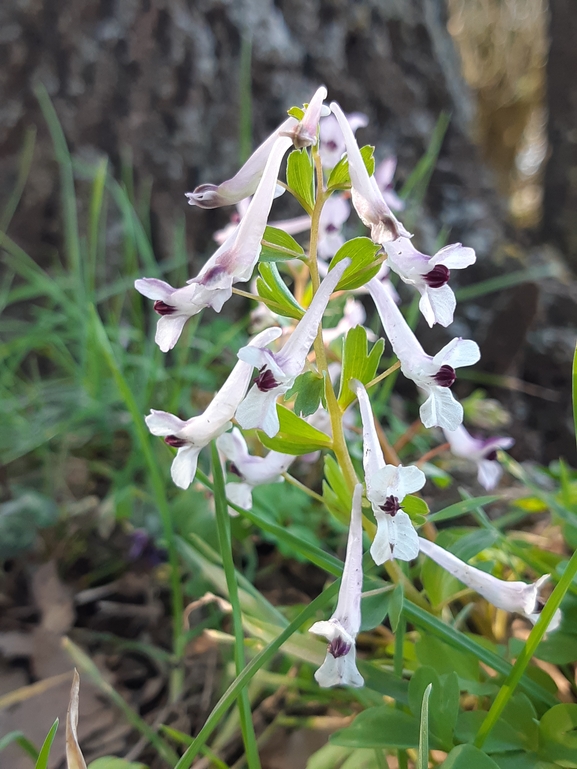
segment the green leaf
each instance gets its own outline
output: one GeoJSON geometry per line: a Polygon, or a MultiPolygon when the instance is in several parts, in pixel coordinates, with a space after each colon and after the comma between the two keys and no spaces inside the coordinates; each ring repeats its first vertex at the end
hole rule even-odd
{"type": "MultiPolygon", "coordinates": [[[[338,189],[343,189],[351,187],[348,159],[345,155],[334,167],[329,176],[327,184],[327,190],[332,191],[338,189]]],[[[368,145],[364,145],[360,150],[365,165],[370,177],[374,174],[375,167],[374,152],[374,146],[368,145]]]]}
{"type": "Polygon", "coordinates": [[[431,666],[421,666],[414,673],[409,683],[409,704],[414,716],[418,715],[425,692],[428,686],[432,686],[432,691],[430,699],[429,724],[430,731],[437,737],[445,750],[450,750],[453,746],[453,733],[459,713],[459,686],[458,675],[454,672],[441,678],[431,666]]]}
{"type": "Polygon", "coordinates": [[[324,394],[324,378],[313,371],[308,371],[298,376],[291,389],[285,394],[285,400],[287,400],[296,394],[296,398],[294,406],[294,412],[299,415],[305,417],[309,416],[316,412],[320,405],[324,394]]]}
{"type": "Polygon", "coordinates": [[[434,668],[439,675],[447,675],[455,671],[461,679],[479,681],[479,661],[477,657],[462,652],[450,647],[430,634],[424,634],[415,646],[418,660],[423,664],[434,668]]]}
{"type": "Polygon", "coordinates": [[[482,751],[470,744],[467,744],[458,746],[451,751],[441,766],[441,769],[499,769],[498,765],[482,751]]]}
{"type": "Polygon", "coordinates": [[[280,229],[270,226],[266,226],[262,241],[262,246],[259,258],[261,262],[280,261],[291,259],[302,259],[306,258],[304,250],[300,245],[292,236],[280,229]]]}
{"type": "Polygon", "coordinates": [[[539,754],[542,758],[559,763],[565,767],[577,767],[577,704],[558,704],[546,712],[541,719],[539,726],[539,754]]]}
{"type": "Polygon", "coordinates": [[[417,769],[428,769],[429,763],[429,700],[432,688],[432,683],[429,683],[424,691],[422,699],[421,714],[419,732],[419,749],[417,763],[417,769]]]}
{"type": "Polygon", "coordinates": [[[428,521],[435,522],[447,520],[463,516],[478,508],[492,503],[499,500],[500,496],[482,496],[461,501],[430,515],[428,521]]]}
{"type": "Polygon", "coordinates": [[[378,273],[381,266],[381,261],[376,261],[376,255],[382,246],[365,237],[358,237],[348,241],[341,246],[331,261],[329,267],[329,272],[341,261],[347,257],[351,259],[351,263],[344,273],[335,290],[352,290],[363,286],[378,273]]]}
{"type": "Polygon", "coordinates": [[[286,111],[288,115],[295,118],[300,121],[303,119],[305,112],[303,108],[295,106],[286,111]]]}
{"type": "MultiPolygon", "coordinates": [[[[489,753],[516,751],[525,747],[525,741],[521,739],[515,729],[504,720],[499,720],[492,729],[483,746],[485,751],[489,753]]],[[[466,711],[459,714],[455,734],[458,742],[472,742],[487,715],[486,711],[466,711]]]]}
{"type": "Polygon", "coordinates": [[[492,758],[498,765],[499,769],[559,769],[560,764],[554,764],[548,761],[541,761],[536,753],[532,752],[511,752],[502,754],[492,754],[492,758]]]}
{"type": "Polygon", "coordinates": [[[260,263],[258,268],[260,274],[256,281],[257,292],[266,305],[276,313],[299,320],[303,317],[305,311],[294,298],[281,277],[276,264],[272,263],[260,263]]]}
{"type": "Polygon", "coordinates": [[[295,195],[304,205],[305,209],[313,211],[314,205],[314,168],[312,159],[310,153],[305,149],[292,151],[288,157],[286,173],[287,184],[290,189],[295,195]]]}
{"type": "Polygon", "coordinates": [[[263,445],[270,449],[284,453],[298,455],[309,453],[322,449],[331,448],[332,440],[329,436],[313,427],[288,409],[277,403],[277,411],[280,423],[280,430],[274,438],[269,437],[259,430],[258,435],[263,445]]]}
{"type": "MultiPolygon", "coordinates": [[[[382,624],[389,611],[392,590],[374,595],[363,596],[361,600],[361,632],[371,630],[382,624]]],[[[372,579],[369,583],[366,578],[363,587],[364,591],[368,591],[378,587],[383,587],[386,583],[372,579]]]]}
{"type": "Polygon", "coordinates": [[[388,748],[416,748],[419,743],[419,722],[413,717],[402,711],[387,705],[368,708],[359,714],[351,725],[334,733],[330,738],[330,743],[346,747],[379,749],[388,748]]]}
{"type": "Polygon", "coordinates": [[[56,718],[44,741],[36,762],[35,769],[47,769],[51,748],[59,723],[59,719],[56,718]]]}
{"type": "Polygon", "coordinates": [[[124,759],[112,756],[104,756],[95,760],[88,765],[88,769],[147,769],[146,765],[139,763],[129,762],[124,759]]]}
{"type": "MultiPolygon", "coordinates": [[[[402,504],[402,510],[408,514],[414,521],[428,515],[429,511],[429,508],[426,502],[421,498],[414,495],[408,495],[404,497],[402,504]]],[[[422,524],[422,521],[418,522],[422,524]]]]}
{"type": "Polygon", "coordinates": [[[38,751],[26,736],[19,729],[6,734],[0,738],[0,753],[15,741],[22,749],[25,752],[36,762],[38,758],[38,751]]]}
{"type": "Polygon", "coordinates": [[[404,593],[402,584],[398,584],[394,589],[390,599],[389,610],[389,616],[392,629],[396,633],[400,618],[402,613],[404,601],[404,593]]]}
{"type": "Polygon", "coordinates": [[[366,384],[375,378],[376,373],[384,348],[384,340],[380,339],[375,343],[369,354],[366,330],[361,325],[349,330],[343,342],[342,367],[338,400],[339,406],[343,412],[354,400],[356,396],[349,387],[350,379],[357,378],[361,383],[366,384]]]}
{"type": "Polygon", "coordinates": [[[352,503],[352,496],[339,465],[333,457],[327,454],[324,460],[324,471],[325,479],[323,482],[323,498],[327,507],[334,516],[343,523],[348,524],[352,503]]]}

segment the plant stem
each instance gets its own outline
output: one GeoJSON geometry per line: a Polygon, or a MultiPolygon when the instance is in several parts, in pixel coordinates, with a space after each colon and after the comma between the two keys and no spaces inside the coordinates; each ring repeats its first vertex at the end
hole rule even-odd
{"type": "Polygon", "coordinates": [[[318,494],[294,477],[289,474],[290,473],[284,472],[283,476],[288,483],[299,489],[305,493],[312,498],[324,505],[325,502],[322,496],[318,494]]]}

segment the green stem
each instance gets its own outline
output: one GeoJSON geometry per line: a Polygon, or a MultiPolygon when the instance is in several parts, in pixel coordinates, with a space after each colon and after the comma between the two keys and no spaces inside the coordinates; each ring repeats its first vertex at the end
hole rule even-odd
{"type": "Polygon", "coordinates": [[[499,719],[507,703],[512,696],[548,627],[577,573],[577,550],[572,556],[561,578],[544,607],[521,652],[499,691],[475,738],[475,745],[481,748],[492,729],[499,719]]]}
{"type": "MultiPolygon", "coordinates": [[[[232,613],[234,633],[234,659],[237,677],[246,666],[244,647],[244,638],[241,609],[234,563],[232,553],[231,535],[223,472],[215,441],[211,445],[211,454],[214,483],[214,493],[216,520],[222,562],[226,580],[229,598],[232,608],[232,613]]],[[[242,735],[249,769],[260,769],[260,761],[252,717],[251,707],[247,687],[239,692],[238,705],[242,735]]]]}

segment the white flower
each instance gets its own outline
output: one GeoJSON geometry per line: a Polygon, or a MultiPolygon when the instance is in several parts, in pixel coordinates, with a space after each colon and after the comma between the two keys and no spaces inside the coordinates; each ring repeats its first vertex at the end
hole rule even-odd
{"type": "Polygon", "coordinates": [[[345,239],[342,233],[342,227],[350,215],[350,203],[341,195],[333,195],[326,202],[321,212],[319,223],[319,238],[317,248],[317,254],[319,258],[327,260],[331,259],[345,242],[345,239]]]}
{"type": "Polygon", "coordinates": [[[244,509],[252,509],[252,489],[257,486],[272,483],[279,483],[284,481],[283,475],[295,460],[297,456],[271,451],[264,457],[253,456],[249,454],[247,444],[240,430],[235,427],[231,432],[220,435],[217,440],[217,446],[220,451],[230,463],[230,470],[241,478],[241,483],[226,483],[227,497],[244,509]],[[232,497],[228,492],[232,492],[232,497]]]}
{"type": "MultiPolygon", "coordinates": [[[[466,563],[453,554],[438,545],[423,538],[419,537],[419,549],[443,568],[467,586],[478,593],[496,607],[509,612],[520,613],[535,623],[544,606],[540,593],[542,587],[550,575],[545,575],[538,579],[535,583],[529,584],[519,581],[512,582],[501,580],[481,570],[466,563]]],[[[558,609],[547,629],[551,632],[557,628],[561,620],[561,613],[558,609]]]]}
{"type": "Polygon", "coordinates": [[[356,666],[356,657],[355,640],[360,628],[361,618],[360,604],[363,578],[362,565],[362,513],[361,508],[362,488],[361,484],[357,484],[354,491],[346,555],[336,609],[330,620],[317,622],[312,625],[309,632],[326,637],[329,643],[325,660],[315,674],[315,678],[321,687],[325,688],[340,685],[361,687],[364,681],[356,666]]]}
{"type": "MultiPolygon", "coordinates": [[[[320,122],[320,154],[322,165],[324,169],[331,170],[339,161],[345,152],[346,148],[342,133],[335,117],[331,114],[320,122]]],[[[362,113],[352,113],[345,116],[354,134],[359,127],[366,127],[368,124],[368,117],[362,113]]]]}
{"type": "MultiPolygon", "coordinates": [[[[232,234],[248,210],[251,198],[245,198],[236,205],[236,212],[231,215],[230,222],[222,229],[217,231],[213,234],[213,238],[220,246],[232,234]]],[[[273,221],[269,221],[268,225],[284,231],[289,234],[298,234],[306,231],[310,229],[310,216],[306,215],[289,219],[273,221]]]]}
{"type": "Polygon", "coordinates": [[[378,280],[372,279],[367,285],[377,308],[387,336],[401,364],[401,370],[406,377],[411,379],[429,396],[420,408],[420,418],[426,428],[437,426],[454,431],[463,420],[463,408],[456,400],[449,389],[456,379],[455,368],[472,365],[480,359],[480,352],[478,346],[474,341],[455,338],[444,347],[433,357],[426,354],[398,308],[386,290],[378,280]]]}
{"type": "Polygon", "coordinates": [[[395,193],[393,185],[393,180],[397,164],[397,159],[393,156],[387,156],[375,169],[375,177],[378,186],[382,193],[385,200],[391,209],[395,211],[402,211],[405,207],[405,202],[395,193]]]}
{"type": "Polygon", "coordinates": [[[402,509],[402,503],[405,496],[421,489],[424,485],[426,480],[422,471],[414,466],[403,467],[386,464],[382,453],[374,423],[374,417],[365,387],[357,380],[351,380],[350,385],[358,398],[363,428],[363,463],[368,499],[371,503],[377,524],[377,532],[370,551],[374,561],[379,565],[394,557],[403,560],[411,560],[417,557],[419,550],[417,534],[409,516],[402,509]]]}
{"type": "Polygon", "coordinates": [[[494,490],[502,476],[503,470],[497,459],[497,449],[507,449],[514,445],[514,439],[510,437],[500,436],[485,439],[472,437],[461,424],[455,431],[444,430],[445,436],[450,445],[452,453],[456,456],[476,462],[478,469],[478,482],[488,491],[494,490]]]}
{"type": "Polygon", "coordinates": [[[372,240],[377,243],[382,244],[395,239],[401,236],[410,237],[410,235],[396,218],[385,201],[374,176],[370,177],[366,168],[356,140],[349,124],[339,105],[333,102],[330,107],[339,124],[344,140],[346,148],[351,182],[351,194],[354,207],[365,226],[370,227],[372,240]]]}
{"type": "MultiPolygon", "coordinates": [[[[351,329],[363,324],[366,318],[366,314],[362,303],[356,300],[352,297],[348,297],[345,304],[343,317],[339,321],[337,325],[333,328],[323,329],[323,340],[325,344],[329,344],[340,336],[345,335],[351,329]]],[[[367,339],[373,341],[377,338],[370,329],[367,332],[367,339]]]]}
{"type": "MultiPolygon", "coordinates": [[[[338,263],[322,282],[309,307],[280,352],[274,353],[264,346],[258,347],[252,346],[240,348],[238,355],[240,359],[259,369],[259,373],[252,388],[238,409],[236,419],[243,429],[260,428],[270,437],[274,437],[280,429],[276,406],[276,400],[278,396],[287,392],[303,369],[307,355],[316,335],[324,312],[331,295],[351,260],[347,258],[338,263]]],[[[271,333],[276,331],[276,339],[282,333],[280,329],[270,329],[271,333]]]]}
{"type": "Polygon", "coordinates": [[[271,207],[280,165],[291,141],[285,136],[276,139],[270,153],[258,187],[240,224],[205,264],[196,278],[189,281],[187,286],[177,289],[162,280],[146,278],[135,281],[135,287],[139,292],[155,301],[154,309],[161,316],[157,324],[156,341],[162,351],[166,352],[174,347],[187,320],[208,305],[218,313],[232,294],[232,284],[249,279],[260,254],[261,242],[271,207]]]}
{"type": "Polygon", "coordinates": [[[452,323],[456,302],[454,294],[448,284],[451,269],[461,269],[469,266],[475,262],[476,256],[473,249],[465,247],[458,243],[444,247],[431,257],[419,252],[412,244],[411,240],[405,237],[400,237],[383,245],[387,255],[387,264],[405,283],[415,286],[421,295],[419,307],[429,326],[438,323],[445,327],[452,323]]]}
{"type": "MultiPolygon", "coordinates": [[[[175,484],[186,490],[195,477],[199,452],[214,439],[231,427],[231,420],[234,416],[240,402],[245,396],[252,373],[252,366],[240,360],[234,367],[231,373],[206,410],[201,414],[186,421],[164,411],[152,410],[145,420],[150,432],[156,436],[163,436],[167,444],[178,449],[177,454],[172,464],[171,475],[175,484]]],[[[267,329],[252,339],[248,346],[265,344],[275,338],[276,329],[267,329]]]]}
{"type": "Polygon", "coordinates": [[[300,149],[317,144],[317,133],[319,126],[320,117],[330,113],[327,108],[322,104],[327,95],[327,91],[325,87],[321,85],[316,91],[306,109],[302,119],[296,126],[283,131],[281,135],[286,135],[291,137],[295,148],[300,149]]]}

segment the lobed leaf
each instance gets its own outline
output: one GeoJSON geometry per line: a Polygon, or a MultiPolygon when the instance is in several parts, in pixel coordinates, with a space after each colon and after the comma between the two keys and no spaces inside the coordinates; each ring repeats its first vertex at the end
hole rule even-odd
{"type": "Polygon", "coordinates": [[[260,262],[282,261],[292,259],[307,259],[303,248],[291,235],[280,229],[271,226],[267,226],[263,235],[261,252],[259,258],[260,262]]]}
{"type": "Polygon", "coordinates": [[[257,292],[265,304],[270,307],[273,311],[285,316],[300,320],[303,316],[305,311],[294,298],[281,277],[275,263],[260,263],[258,268],[260,275],[256,281],[257,292]]]}
{"type": "Polygon", "coordinates": [[[287,400],[296,394],[296,398],[294,406],[294,412],[298,415],[305,417],[309,416],[316,412],[319,407],[324,400],[324,377],[312,371],[307,371],[297,377],[292,387],[285,395],[285,400],[287,400]]]}
{"type": "Polygon", "coordinates": [[[338,398],[338,404],[343,412],[354,401],[356,396],[349,387],[350,380],[354,378],[365,384],[374,379],[384,348],[385,343],[383,339],[379,339],[373,346],[369,354],[366,330],[361,326],[356,326],[348,332],[343,341],[342,356],[342,368],[338,398]]]}
{"type": "MultiPolygon", "coordinates": [[[[330,173],[327,183],[327,189],[330,191],[350,188],[351,184],[349,169],[348,158],[345,156],[339,160],[330,173]]],[[[365,145],[360,150],[365,165],[370,177],[374,174],[375,168],[374,151],[375,147],[371,145],[365,145]]]]}
{"type": "Polygon", "coordinates": [[[353,290],[363,286],[379,272],[381,265],[381,261],[376,261],[376,256],[382,246],[365,237],[358,237],[348,241],[341,246],[331,261],[329,267],[330,272],[339,262],[346,258],[351,259],[351,264],[345,271],[335,290],[353,290]]]}
{"type": "Polygon", "coordinates": [[[277,404],[277,408],[280,424],[280,429],[277,435],[273,438],[268,437],[265,433],[259,430],[258,435],[263,445],[270,449],[284,453],[298,455],[310,453],[318,450],[332,447],[332,440],[329,436],[313,427],[287,408],[277,404]]]}

